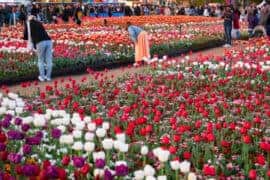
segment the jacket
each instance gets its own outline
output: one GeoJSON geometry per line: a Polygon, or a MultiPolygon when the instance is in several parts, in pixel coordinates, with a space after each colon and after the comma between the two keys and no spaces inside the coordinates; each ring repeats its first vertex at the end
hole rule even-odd
{"type": "MultiPolygon", "coordinates": [[[[45,29],[42,24],[41,22],[34,20],[30,20],[30,24],[31,36],[32,42],[34,46],[35,49],[36,47],[36,46],[39,42],[48,40],[52,40],[51,39],[45,30],[45,29]]],[[[23,38],[24,40],[28,40],[28,31],[26,23],[25,25],[24,34],[24,38],[23,38]]]]}

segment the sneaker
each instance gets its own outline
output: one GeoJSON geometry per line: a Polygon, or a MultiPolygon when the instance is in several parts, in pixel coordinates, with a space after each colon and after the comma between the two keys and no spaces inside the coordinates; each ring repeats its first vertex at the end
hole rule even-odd
{"type": "Polygon", "coordinates": [[[227,48],[228,46],[228,44],[223,45],[224,48],[227,48]]]}
{"type": "Polygon", "coordinates": [[[51,81],[51,78],[46,77],[44,78],[48,81],[51,81]]]}
{"type": "Polygon", "coordinates": [[[39,81],[44,82],[45,80],[43,77],[39,76],[38,77],[39,81]]]}

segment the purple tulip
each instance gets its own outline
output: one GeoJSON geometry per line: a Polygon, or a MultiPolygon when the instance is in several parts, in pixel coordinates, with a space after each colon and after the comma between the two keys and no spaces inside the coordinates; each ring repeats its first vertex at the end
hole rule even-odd
{"type": "Polygon", "coordinates": [[[116,175],[119,176],[124,176],[128,175],[128,167],[126,165],[122,164],[120,165],[119,165],[115,167],[116,175]]]}
{"type": "Polygon", "coordinates": [[[46,177],[50,179],[54,179],[58,178],[59,175],[58,174],[57,167],[55,166],[49,166],[48,168],[47,166],[46,173],[46,177]]]}
{"type": "Polygon", "coordinates": [[[95,164],[96,168],[103,169],[106,164],[104,159],[96,159],[95,164]]]}
{"type": "Polygon", "coordinates": [[[11,140],[20,140],[24,139],[24,134],[22,132],[14,130],[11,130],[7,132],[8,138],[11,140]]]}
{"type": "Polygon", "coordinates": [[[23,175],[28,176],[37,176],[39,173],[39,167],[37,165],[27,164],[22,167],[22,171],[23,175]]]}
{"type": "Polygon", "coordinates": [[[4,118],[4,121],[11,121],[13,116],[10,114],[6,114],[4,118]]]}
{"type": "Polygon", "coordinates": [[[83,157],[73,157],[73,164],[76,168],[80,168],[84,166],[85,160],[83,157]]]}
{"type": "Polygon", "coordinates": [[[22,156],[19,154],[14,153],[10,153],[8,156],[8,160],[12,163],[17,164],[21,162],[22,156]]]}
{"type": "Polygon", "coordinates": [[[22,124],[21,128],[22,130],[22,131],[26,132],[30,129],[30,125],[28,124],[22,124]]]}
{"type": "Polygon", "coordinates": [[[54,128],[53,130],[52,128],[51,135],[54,139],[59,139],[61,135],[62,134],[60,129],[56,128],[54,128]]]}
{"type": "Polygon", "coordinates": [[[3,143],[0,143],[0,152],[3,151],[5,151],[6,147],[7,146],[3,143]]]}
{"type": "Polygon", "coordinates": [[[23,147],[23,153],[26,154],[30,154],[32,150],[32,147],[30,145],[26,144],[24,144],[23,147]]]}
{"type": "Polygon", "coordinates": [[[37,137],[30,137],[26,138],[26,144],[31,145],[39,145],[41,142],[41,138],[37,137]]]}
{"type": "Polygon", "coordinates": [[[7,120],[3,120],[2,123],[1,123],[3,128],[9,128],[9,127],[11,124],[11,122],[7,120]]]}
{"type": "Polygon", "coordinates": [[[38,131],[38,133],[37,131],[35,136],[41,139],[42,137],[43,139],[43,132],[42,131],[38,131]]]}
{"type": "Polygon", "coordinates": [[[110,170],[106,169],[104,173],[104,180],[113,180],[114,178],[110,170]]]}
{"type": "Polygon", "coordinates": [[[15,120],[15,125],[19,125],[17,126],[21,125],[22,121],[22,119],[17,117],[15,120]]]}

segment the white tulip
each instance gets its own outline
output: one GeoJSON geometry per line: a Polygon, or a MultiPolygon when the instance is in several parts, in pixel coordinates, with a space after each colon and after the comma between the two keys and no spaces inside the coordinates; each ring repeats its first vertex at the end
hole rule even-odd
{"type": "Polygon", "coordinates": [[[109,123],[107,122],[103,122],[102,127],[103,129],[108,130],[110,127],[109,123]]]}
{"type": "Polygon", "coordinates": [[[34,118],[31,116],[26,117],[22,118],[22,123],[25,124],[29,124],[33,122],[34,118]]]}
{"type": "Polygon", "coordinates": [[[163,175],[164,176],[159,176],[158,175],[157,180],[167,180],[167,176],[163,175]]]}
{"type": "Polygon", "coordinates": [[[98,152],[93,152],[93,158],[95,162],[97,159],[105,159],[105,153],[102,151],[98,152]]]}
{"type": "Polygon", "coordinates": [[[5,114],[7,110],[6,107],[0,107],[0,115],[1,115],[5,114]]]}
{"type": "Polygon", "coordinates": [[[64,116],[61,122],[63,125],[69,125],[70,123],[70,117],[69,116],[71,115],[67,115],[65,116],[64,116]]]}
{"type": "Polygon", "coordinates": [[[105,137],[106,133],[106,130],[102,128],[98,128],[96,131],[96,135],[100,138],[101,138],[105,137]]]}
{"type": "Polygon", "coordinates": [[[86,142],[84,145],[84,150],[87,152],[93,152],[95,148],[95,144],[91,142],[86,142]]]}
{"type": "Polygon", "coordinates": [[[95,134],[88,132],[85,134],[85,140],[88,141],[93,141],[93,140],[95,136],[95,134]]]}
{"type": "Polygon", "coordinates": [[[73,115],[71,121],[74,125],[75,124],[81,121],[80,115],[77,113],[73,113],[73,115]]]}
{"type": "Polygon", "coordinates": [[[77,139],[81,138],[82,136],[82,131],[78,130],[73,130],[73,132],[72,133],[74,138],[77,139]]]}
{"type": "MultiPolygon", "coordinates": [[[[23,113],[23,108],[21,107],[16,107],[15,110],[16,114],[19,115],[23,113]]],[[[1,113],[0,112],[0,114],[1,114],[1,113]]]]}
{"type": "Polygon", "coordinates": [[[179,170],[180,168],[180,162],[177,160],[173,160],[175,161],[171,161],[170,164],[171,168],[174,170],[179,170]]]}
{"type": "Polygon", "coordinates": [[[13,101],[10,100],[8,105],[9,109],[13,110],[14,109],[16,108],[16,103],[17,102],[13,101]]]}
{"type": "Polygon", "coordinates": [[[127,166],[127,162],[125,161],[116,161],[115,166],[118,166],[123,165],[127,166]]]}
{"type": "Polygon", "coordinates": [[[66,127],[62,125],[61,125],[57,127],[60,131],[61,129],[62,134],[63,133],[66,131],[66,127]]]}
{"type": "Polygon", "coordinates": [[[116,134],[117,141],[118,140],[122,142],[125,143],[126,139],[126,135],[123,133],[119,133],[121,134],[116,134]]]}
{"type": "Polygon", "coordinates": [[[129,145],[124,143],[120,143],[119,150],[119,151],[124,153],[128,152],[129,145]]]}
{"type": "Polygon", "coordinates": [[[72,135],[63,135],[59,138],[61,139],[59,140],[61,144],[69,144],[67,145],[73,144],[73,140],[74,142],[73,137],[72,135]]]}
{"type": "Polygon", "coordinates": [[[17,107],[22,107],[22,109],[25,105],[25,104],[21,99],[17,99],[16,102],[17,107]]]}
{"type": "Polygon", "coordinates": [[[145,180],[155,180],[157,179],[153,176],[146,176],[145,180]]]}
{"type": "Polygon", "coordinates": [[[9,115],[15,116],[15,111],[13,110],[9,110],[5,113],[7,114],[11,114],[9,115]]]}
{"type": "Polygon", "coordinates": [[[111,150],[113,147],[114,142],[113,139],[105,139],[102,141],[102,145],[105,150],[111,150]]]}
{"type": "Polygon", "coordinates": [[[73,147],[72,145],[72,149],[79,151],[83,149],[83,145],[82,142],[81,142],[77,141],[79,142],[74,142],[73,147]]]}
{"type": "Polygon", "coordinates": [[[11,92],[9,94],[8,92],[8,97],[15,100],[16,99],[20,97],[16,94],[11,92]]]}
{"type": "Polygon", "coordinates": [[[147,155],[149,150],[148,151],[148,147],[146,146],[142,146],[141,149],[141,154],[143,155],[147,155]]]}
{"type": "Polygon", "coordinates": [[[159,147],[154,149],[153,148],[153,152],[154,156],[158,157],[160,153],[160,151],[161,151],[163,150],[159,147]]]}
{"type": "Polygon", "coordinates": [[[194,173],[189,173],[188,176],[188,180],[197,180],[196,174],[194,173]]]}
{"type": "Polygon", "coordinates": [[[83,121],[86,123],[92,122],[91,121],[91,117],[89,116],[85,116],[83,121]]]}
{"type": "Polygon", "coordinates": [[[45,126],[46,122],[44,115],[40,115],[36,114],[34,115],[34,119],[33,123],[35,127],[41,127],[45,126]]]}
{"type": "Polygon", "coordinates": [[[83,130],[85,126],[85,122],[83,121],[79,121],[81,122],[77,122],[75,125],[75,129],[78,130],[83,130]]]}
{"type": "Polygon", "coordinates": [[[102,169],[95,169],[94,172],[94,177],[98,177],[96,176],[103,177],[104,175],[104,170],[102,169]]]}
{"type": "Polygon", "coordinates": [[[117,140],[115,140],[113,145],[114,149],[115,149],[119,150],[120,146],[122,143],[121,141],[117,140]]]}
{"type": "Polygon", "coordinates": [[[164,151],[160,151],[160,153],[158,157],[158,158],[160,162],[164,162],[168,161],[170,154],[170,152],[166,150],[162,150],[164,151]]]}
{"type": "Polygon", "coordinates": [[[95,131],[96,129],[96,124],[94,123],[88,123],[88,125],[87,126],[89,131],[95,131]]]}
{"type": "Polygon", "coordinates": [[[180,170],[182,173],[186,173],[190,172],[190,167],[191,163],[185,160],[186,161],[181,162],[180,165],[180,170]]]}
{"type": "Polygon", "coordinates": [[[155,169],[150,165],[146,165],[144,168],[144,175],[147,176],[154,176],[155,174],[155,169]]]}
{"type": "Polygon", "coordinates": [[[144,171],[140,170],[138,170],[134,172],[134,179],[137,180],[143,180],[144,178],[144,171]]]}

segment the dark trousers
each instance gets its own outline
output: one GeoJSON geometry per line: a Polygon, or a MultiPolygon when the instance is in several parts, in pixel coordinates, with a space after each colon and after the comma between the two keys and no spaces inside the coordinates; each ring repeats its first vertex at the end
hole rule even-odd
{"type": "Polygon", "coordinates": [[[232,42],[232,38],[231,36],[232,28],[232,22],[230,21],[225,21],[224,24],[225,36],[225,40],[226,44],[230,44],[231,46],[232,42]]]}
{"type": "Polygon", "coordinates": [[[267,36],[270,36],[270,25],[267,25],[266,28],[267,36]]]}

